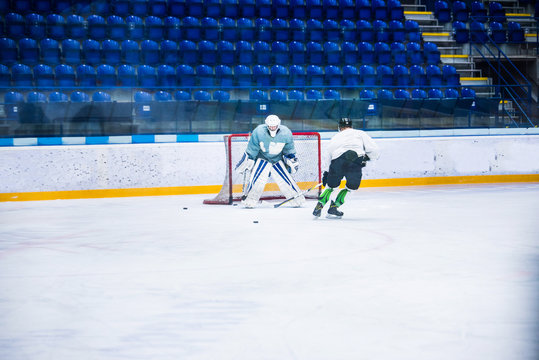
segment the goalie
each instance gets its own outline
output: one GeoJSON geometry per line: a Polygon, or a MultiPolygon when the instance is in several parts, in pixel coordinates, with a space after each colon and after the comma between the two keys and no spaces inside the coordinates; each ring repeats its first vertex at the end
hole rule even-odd
{"type": "MultiPolygon", "coordinates": [[[[236,170],[250,179],[245,187],[242,202],[245,208],[254,208],[258,202],[270,175],[276,182],[284,196],[288,199],[293,197],[301,192],[291,175],[297,171],[298,166],[292,133],[289,128],[281,124],[280,118],[275,115],[270,115],[265,118],[265,123],[257,126],[250,137],[245,153],[236,166],[236,170]]],[[[298,207],[304,204],[306,198],[302,195],[290,201],[291,206],[298,207]]]]}

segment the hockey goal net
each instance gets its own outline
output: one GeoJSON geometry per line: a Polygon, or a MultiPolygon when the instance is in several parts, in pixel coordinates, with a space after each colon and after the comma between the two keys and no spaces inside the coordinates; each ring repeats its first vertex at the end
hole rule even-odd
{"type": "MultiPolygon", "coordinates": [[[[247,185],[249,178],[245,179],[243,175],[236,172],[235,168],[244,153],[246,149],[249,138],[249,134],[233,134],[224,136],[224,140],[226,157],[226,170],[224,183],[219,193],[212,199],[204,200],[204,204],[232,204],[236,201],[240,201],[243,194],[243,187],[247,185]]],[[[293,132],[295,151],[299,162],[299,168],[297,172],[292,175],[301,191],[306,191],[321,182],[321,145],[320,134],[316,132],[293,132]]],[[[260,200],[282,199],[284,198],[277,185],[270,175],[260,200]]],[[[306,198],[317,198],[320,192],[320,186],[306,193],[306,198]]]]}

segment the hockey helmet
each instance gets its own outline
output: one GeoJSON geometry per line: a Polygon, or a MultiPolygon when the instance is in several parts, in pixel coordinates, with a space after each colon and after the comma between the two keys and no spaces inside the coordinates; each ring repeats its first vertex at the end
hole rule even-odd
{"type": "Polygon", "coordinates": [[[348,128],[352,128],[352,122],[350,118],[344,117],[339,120],[339,124],[338,125],[339,129],[348,128]]]}
{"type": "Polygon", "coordinates": [[[270,133],[271,137],[275,137],[278,130],[281,122],[280,118],[276,115],[270,115],[266,117],[265,122],[265,123],[270,133]]]}

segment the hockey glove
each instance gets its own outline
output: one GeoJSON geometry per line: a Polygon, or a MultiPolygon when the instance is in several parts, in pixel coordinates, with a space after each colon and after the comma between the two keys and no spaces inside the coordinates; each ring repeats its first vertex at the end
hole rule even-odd
{"type": "Polygon", "coordinates": [[[236,171],[238,171],[238,173],[243,174],[247,172],[250,172],[254,165],[255,161],[249,157],[245,152],[242,157],[236,166],[236,171]]]}
{"type": "Polygon", "coordinates": [[[322,178],[322,183],[325,188],[327,185],[328,171],[324,171],[322,178]]]}
{"type": "Polygon", "coordinates": [[[364,167],[366,166],[368,160],[369,162],[370,158],[368,157],[369,156],[365,154],[362,158],[361,162],[361,166],[364,167]]]}
{"type": "Polygon", "coordinates": [[[285,163],[289,168],[289,172],[292,174],[296,173],[299,167],[299,165],[298,160],[294,154],[287,154],[289,155],[285,155],[284,159],[285,163]]]}

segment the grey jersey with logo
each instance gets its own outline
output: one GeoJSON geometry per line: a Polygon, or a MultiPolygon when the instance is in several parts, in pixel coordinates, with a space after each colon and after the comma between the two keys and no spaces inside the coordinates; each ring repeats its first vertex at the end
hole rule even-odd
{"type": "Polygon", "coordinates": [[[296,151],[294,145],[292,133],[289,128],[283,125],[280,125],[275,137],[271,137],[267,125],[261,124],[254,129],[250,138],[249,141],[246,152],[251,159],[263,158],[273,164],[278,162],[283,156],[291,154],[295,155],[296,151]]]}

